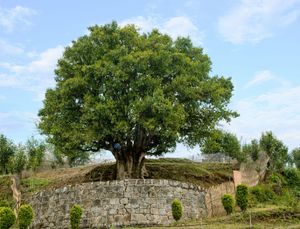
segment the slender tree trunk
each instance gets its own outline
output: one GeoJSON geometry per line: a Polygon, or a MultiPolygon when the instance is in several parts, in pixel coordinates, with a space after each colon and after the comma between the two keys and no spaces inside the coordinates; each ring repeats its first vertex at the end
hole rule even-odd
{"type": "Polygon", "coordinates": [[[118,180],[131,179],[144,179],[144,176],[148,176],[145,166],[145,153],[127,152],[123,150],[114,150],[114,152],[113,153],[116,159],[116,179],[118,180]]]}
{"type": "Polygon", "coordinates": [[[21,182],[22,176],[22,170],[20,173],[19,171],[16,175],[16,187],[19,191],[20,189],[21,182]]]}

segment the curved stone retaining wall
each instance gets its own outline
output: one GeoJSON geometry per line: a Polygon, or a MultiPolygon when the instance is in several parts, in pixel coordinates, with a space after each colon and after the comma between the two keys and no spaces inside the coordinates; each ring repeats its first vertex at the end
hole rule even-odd
{"type": "Polygon", "coordinates": [[[80,228],[104,228],[112,226],[145,225],[165,225],[173,223],[171,208],[171,204],[174,199],[181,201],[183,208],[183,220],[188,220],[194,218],[207,217],[207,211],[205,201],[206,189],[201,187],[175,181],[145,179],[147,180],[130,180],[103,182],[85,183],[80,185],[68,186],[36,193],[31,196],[26,200],[26,204],[30,204],[34,210],[35,216],[30,228],[51,228],[62,229],[69,228],[69,216],[70,210],[74,204],[81,205],[83,212],[80,228]]]}

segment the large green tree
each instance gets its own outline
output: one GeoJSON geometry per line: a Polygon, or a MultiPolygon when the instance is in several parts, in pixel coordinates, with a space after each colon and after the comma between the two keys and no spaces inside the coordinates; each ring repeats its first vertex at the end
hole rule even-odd
{"type": "Polygon", "coordinates": [[[238,117],[237,113],[227,108],[234,88],[230,78],[214,76],[210,78],[211,62],[201,47],[195,47],[189,38],[178,37],[174,42],[169,35],[162,34],[156,29],[147,34],[140,34],[138,29],[133,25],[128,25],[120,28],[115,21],[109,24],[89,27],[89,34],[72,41],[72,45],[65,48],[62,58],[58,60],[55,72],[56,87],[47,89],[43,108],[39,110],[40,121],[37,125],[43,135],[47,135],[47,141],[53,144],[66,155],[70,155],[78,150],[99,152],[100,148],[111,151],[116,160],[116,179],[135,178],[142,178],[146,174],[145,165],[145,155],[157,156],[174,151],[177,143],[181,142],[191,147],[203,143],[203,139],[208,137],[219,121],[224,120],[228,122],[234,117],[238,117]]]}

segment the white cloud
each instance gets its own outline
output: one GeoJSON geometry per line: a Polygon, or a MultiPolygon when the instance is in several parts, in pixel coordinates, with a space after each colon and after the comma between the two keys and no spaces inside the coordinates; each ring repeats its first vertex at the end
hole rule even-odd
{"type": "Polygon", "coordinates": [[[300,147],[300,128],[299,130],[300,122],[300,86],[292,88],[288,88],[272,93],[265,94],[257,96],[253,96],[233,103],[233,108],[240,113],[240,117],[233,119],[230,125],[224,125],[232,132],[244,137],[246,139],[257,138],[259,139],[263,131],[273,131],[276,136],[292,149],[296,147],[300,147]]]}
{"type": "Polygon", "coordinates": [[[38,55],[38,60],[33,61],[26,65],[14,65],[10,63],[2,63],[1,65],[11,71],[11,74],[0,74],[0,86],[12,86],[29,90],[37,92],[39,94],[37,99],[34,101],[41,101],[43,98],[42,94],[44,94],[47,87],[51,87],[55,85],[54,76],[54,70],[56,66],[58,60],[62,55],[64,48],[60,45],[55,48],[50,49],[38,55]]]}
{"type": "Polygon", "coordinates": [[[141,28],[142,32],[149,32],[153,29],[155,28],[159,29],[162,33],[166,33],[170,35],[173,39],[175,39],[179,36],[185,37],[190,36],[191,40],[197,45],[201,45],[204,37],[204,31],[199,31],[199,30],[189,18],[184,16],[179,17],[175,17],[168,19],[168,20],[157,17],[151,17],[145,18],[141,16],[129,19],[123,21],[120,25],[122,27],[128,24],[134,24],[139,28],[141,28]]]}
{"type": "Polygon", "coordinates": [[[262,72],[257,72],[255,75],[254,79],[252,81],[248,82],[244,88],[246,89],[255,84],[259,84],[259,83],[267,81],[272,79],[275,78],[269,71],[260,71],[262,72]]]}
{"type": "Polygon", "coordinates": [[[24,52],[22,48],[16,46],[11,44],[4,40],[0,39],[0,50],[2,54],[17,55],[19,55],[23,53],[24,52]]]}
{"type": "Polygon", "coordinates": [[[220,33],[226,41],[229,41],[235,44],[239,44],[248,43],[255,44],[264,38],[269,37],[274,35],[274,29],[279,26],[284,26],[288,25],[296,20],[299,14],[299,5],[297,5],[300,1],[298,0],[284,0],[286,1],[278,0],[241,0],[241,2],[230,14],[219,19],[218,24],[218,28],[220,33]]]}
{"type": "MultiPolygon", "coordinates": [[[[51,49],[50,49],[40,54],[38,60],[30,62],[28,65],[13,65],[9,63],[3,63],[2,66],[10,70],[10,71],[15,74],[13,75],[22,81],[29,81],[27,80],[33,81],[31,80],[43,82],[45,84],[47,84],[54,81],[54,72],[53,72],[57,63],[57,61],[62,55],[64,48],[60,45],[55,48],[51,49]]],[[[13,76],[12,78],[13,82],[15,82],[13,76]]],[[[28,82],[21,82],[24,83],[30,83],[28,82]]]]}
{"type": "Polygon", "coordinates": [[[0,99],[5,99],[6,97],[7,96],[0,95],[0,99]]]}
{"type": "Polygon", "coordinates": [[[12,111],[10,112],[4,113],[0,113],[0,130],[5,134],[13,132],[19,132],[20,130],[24,130],[36,127],[34,125],[35,120],[37,120],[37,115],[29,112],[16,111],[12,111]]]}
{"type": "Polygon", "coordinates": [[[0,8],[0,25],[5,26],[8,32],[12,32],[16,26],[20,26],[23,27],[31,25],[33,25],[34,24],[27,20],[27,18],[37,13],[36,10],[24,7],[18,6],[14,7],[16,8],[10,9],[0,8]]]}

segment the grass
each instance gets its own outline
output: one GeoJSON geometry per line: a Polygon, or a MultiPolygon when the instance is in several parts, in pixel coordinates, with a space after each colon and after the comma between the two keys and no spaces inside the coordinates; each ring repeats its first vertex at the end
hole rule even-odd
{"type": "Polygon", "coordinates": [[[33,178],[29,178],[27,179],[22,179],[22,185],[24,185],[28,187],[28,191],[33,192],[35,192],[36,188],[42,187],[47,185],[51,182],[53,181],[49,179],[41,179],[33,178]]]}

